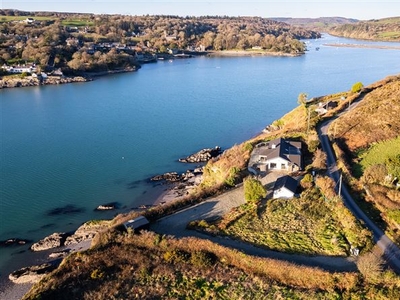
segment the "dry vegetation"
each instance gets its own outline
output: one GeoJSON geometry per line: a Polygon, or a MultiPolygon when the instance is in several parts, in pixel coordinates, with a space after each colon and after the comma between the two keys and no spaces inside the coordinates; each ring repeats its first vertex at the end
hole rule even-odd
{"type": "Polygon", "coordinates": [[[347,181],[351,184],[361,206],[370,213],[371,217],[400,245],[400,191],[396,189],[397,178],[399,178],[400,136],[400,76],[392,76],[367,87],[362,90],[360,95],[363,99],[356,108],[334,121],[330,128],[330,134],[336,142],[334,147],[339,163],[347,181]]]}
{"type": "Polygon", "coordinates": [[[382,299],[400,294],[398,282],[391,280],[392,285],[388,287],[378,286],[382,281],[364,287],[364,279],[355,273],[332,273],[309,267],[302,267],[279,261],[248,256],[240,252],[217,245],[209,241],[192,238],[177,240],[147,232],[140,235],[107,233],[103,243],[88,251],[74,254],[65,259],[60,267],[34,287],[23,299],[185,299],[286,299],[290,298],[301,299],[332,299],[356,297],[369,294],[382,299]]]}
{"type": "Polygon", "coordinates": [[[353,152],[361,148],[364,148],[374,143],[385,140],[396,138],[400,131],[400,76],[393,76],[368,87],[364,89],[364,100],[359,104],[357,108],[343,115],[332,124],[330,130],[331,135],[344,141],[350,151],[353,152]]]}

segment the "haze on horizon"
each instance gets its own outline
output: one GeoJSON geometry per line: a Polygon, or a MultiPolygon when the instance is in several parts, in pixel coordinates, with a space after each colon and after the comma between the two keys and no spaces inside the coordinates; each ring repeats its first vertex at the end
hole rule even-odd
{"type": "Polygon", "coordinates": [[[65,0],[61,2],[50,0],[1,0],[1,9],[16,9],[24,11],[49,11],[83,13],[108,14],[141,15],[167,15],[190,16],[219,15],[224,16],[256,16],[268,18],[277,17],[309,18],[328,17],[340,17],[353,18],[361,20],[377,19],[396,16],[400,15],[400,0],[373,1],[353,0],[349,1],[339,0],[335,1],[317,0],[304,1],[294,0],[252,0],[248,2],[244,1],[220,0],[213,1],[195,0],[179,0],[173,1],[157,0],[119,0],[115,1],[93,0],[65,0]]]}

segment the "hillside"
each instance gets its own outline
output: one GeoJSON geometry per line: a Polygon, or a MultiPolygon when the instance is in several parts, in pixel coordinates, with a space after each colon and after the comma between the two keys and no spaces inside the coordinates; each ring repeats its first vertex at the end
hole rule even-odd
{"type": "Polygon", "coordinates": [[[355,194],[360,204],[371,217],[400,246],[400,193],[399,189],[400,167],[400,76],[393,76],[362,89],[360,97],[364,99],[351,111],[335,120],[330,128],[330,134],[335,141],[337,155],[342,166],[343,171],[355,194]]]}
{"type": "Polygon", "coordinates": [[[284,22],[293,26],[303,27],[304,28],[321,32],[325,32],[331,28],[337,26],[345,24],[355,24],[359,20],[340,17],[321,17],[319,18],[272,18],[272,19],[280,22],[284,22]]]}
{"type": "Polygon", "coordinates": [[[388,18],[376,20],[363,21],[353,24],[346,24],[340,25],[330,29],[328,32],[333,35],[343,37],[361,39],[370,40],[393,41],[400,41],[400,17],[395,17],[391,18],[388,18]]]}

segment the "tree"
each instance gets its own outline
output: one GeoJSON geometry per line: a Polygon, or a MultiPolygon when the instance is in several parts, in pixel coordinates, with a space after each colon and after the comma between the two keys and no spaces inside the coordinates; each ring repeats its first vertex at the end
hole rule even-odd
{"type": "Polygon", "coordinates": [[[304,93],[300,93],[298,97],[298,104],[302,105],[306,105],[308,96],[308,94],[304,93]]]}
{"type": "Polygon", "coordinates": [[[363,84],[360,82],[358,82],[354,84],[353,85],[351,89],[351,90],[353,93],[357,93],[360,92],[363,87],[363,84]]]}
{"type": "Polygon", "coordinates": [[[266,196],[267,193],[266,190],[260,181],[257,180],[252,178],[248,178],[244,180],[244,190],[245,198],[247,202],[257,202],[266,196]]]}
{"type": "Polygon", "coordinates": [[[315,168],[321,170],[326,169],[326,163],[327,157],[325,152],[320,149],[316,149],[316,150],[314,153],[314,155],[312,165],[315,168]]]}

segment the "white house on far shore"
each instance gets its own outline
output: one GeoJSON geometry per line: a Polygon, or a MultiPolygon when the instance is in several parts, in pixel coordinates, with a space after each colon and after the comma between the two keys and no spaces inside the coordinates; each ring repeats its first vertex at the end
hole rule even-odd
{"type": "Polygon", "coordinates": [[[31,64],[33,65],[25,65],[19,66],[21,65],[15,66],[10,66],[4,65],[3,64],[2,69],[10,73],[16,74],[27,73],[32,73],[37,72],[37,69],[35,64],[31,64]]]}

